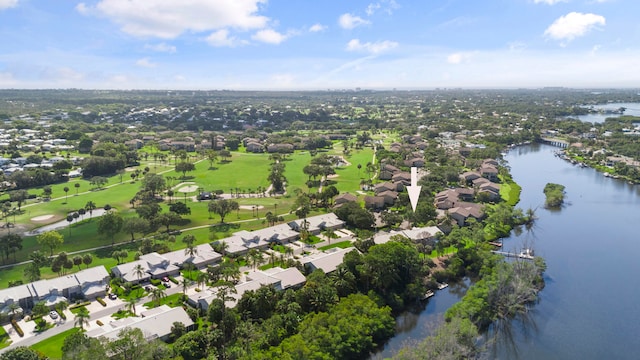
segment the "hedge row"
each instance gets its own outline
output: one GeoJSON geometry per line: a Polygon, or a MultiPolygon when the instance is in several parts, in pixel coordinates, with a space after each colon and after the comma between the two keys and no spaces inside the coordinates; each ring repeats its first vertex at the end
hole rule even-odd
{"type": "Polygon", "coordinates": [[[170,276],[169,279],[171,282],[177,285],[179,284],[178,280],[174,277],[170,276]]]}
{"type": "Polygon", "coordinates": [[[150,279],[150,283],[155,286],[157,286],[161,284],[161,281],[157,279],[150,279]]]}
{"type": "Polygon", "coordinates": [[[22,337],[24,336],[24,332],[23,331],[14,318],[13,320],[12,318],[11,323],[13,327],[16,331],[20,337],[22,337]]]}
{"type": "Polygon", "coordinates": [[[77,303],[68,307],[69,311],[70,310],[80,307],[90,305],[91,303],[90,301],[87,301],[83,302],[77,303]]]}
{"type": "Polygon", "coordinates": [[[107,305],[104,300],[100,297],[97,297],[96,300],[98,302],[104,307],[108,306],[107,305]]]}
{"type": "Polygon", "coordinates": [[[96,320],[96,324],[100,326],[101,326],[105,325],[99,320],[96,320]]]}

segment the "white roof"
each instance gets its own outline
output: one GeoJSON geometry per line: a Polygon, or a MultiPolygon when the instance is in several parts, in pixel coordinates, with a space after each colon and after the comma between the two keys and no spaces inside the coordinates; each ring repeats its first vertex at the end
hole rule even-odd
{"type": "Polygon", "coordinates": [[[376,244],[382,244],[388,242],[392,236],[399,235],[406,237],[414,241],[417,241],[431,238],[437,234],[442,232],[438,227],[434,226],[429,227],[413,228],[409,230],[404,230],[385,232],[380,232],[375,235],[373,239],[376,244]]]}
{"type": "Polygon", "coordinates": [[[161,338],[170,334],[174,322],[181,322],[187,327],[191,326],[194,324],[182,307],[178,307],[172,308],[166,305],[163,305],[151,311],[141,313],[141,317],[130,317],[112,321],[102,326],[87,332],[87,336],[95,338],[103,336],[111,340],[118,339],[118,333],[125,328],[139,328],[147,339],[158,337],[161,338]]]}
{"type": "Polygon", "coordinates": [[[104,282],[109,279],[109,275],[105,267],[101,265],[101,266],[94,267],[82,270],[74,274],[79,284],[83,285],[93,283],[100,283],[104,282]]]}
{"type": "Polygon", "coordinates": [[[56,278],[41,280],[34,282],[30,284],[34,291],[33,295],[38,298],[42,298],[48,296],[52,290],[57,290],[59,294],[66,289],[70,289],[74,287],[80,287],[75,275],[72,274],[56,278]]]}
{"type": "Polygon", "coordinates": [[[29,286],[27,286],[31,284],[24,284],[26,285],[21,285],[0,290],[0,303],[6,304],[8,302],[12,301],[17,303],[19,300],[29,298],[33,295],[32,294],[29,286]]]}
{"type": "MultiPolygon", "coordinates": [[[[333,228],[340,227],[344,226],[344,221],[340,220],[334,212],[325,214],[314,216],[306,218],[308,225],[308,230],[312,232],[317,231],[323,230],[325,228],[333,228]]],[[[306,219],[299,219],[294,221],[298,227],[302,227],[302,222],[306,219]]]]}
{"type": "Polygon", "coordinates": [[[300,262],[304,265],[309,264],[316,269],[322,269],[325,273],[329,273],[335,271],[339,265],[343,262],[343,258],[345,254],[355,249],[356,248],[351,247],[343,249],[337,248],[330,249],[323,253],[313,254],[302,258],[300,262]]]}
{"type": "Polygon", "coordinates": [[[214,251],[212,247],[208,244],[202,244],[195,247],[196,251],[197,251],[196,255],[192,257],[186,254],[184,249],[179,250],[163,254],[164,257],[169,260],[170,263],[176,265],[181,265],[187,262],[192,263],[197,266],[209,262],[213,262],[221,259],[222,255],[214,251]]]}

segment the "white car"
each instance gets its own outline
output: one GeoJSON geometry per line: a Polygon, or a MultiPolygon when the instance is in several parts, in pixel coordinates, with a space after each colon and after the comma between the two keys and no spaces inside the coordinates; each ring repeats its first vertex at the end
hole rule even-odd
{"type": "Polygon", "coordinates": [[[55,311],[50,311],[50,313],[49,314],[52,319],[57,319],[58,317],[58,313],[55,311]]]}

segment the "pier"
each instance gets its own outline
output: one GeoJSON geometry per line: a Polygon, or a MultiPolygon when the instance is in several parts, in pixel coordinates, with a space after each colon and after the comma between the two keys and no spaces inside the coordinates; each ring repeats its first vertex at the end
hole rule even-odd
{"type": "Polygon", "coordinates": [[[533,250],[529,249],[525,249],[519,253],[515,253],[503,251],[492,251],[492,253],[505,256],[506,257],[510,257],[528,260],[532,260],[534,259],[533,250]]]}
{"type": "Polygon", "coordinates": [[[541,137],[539,140],[540,143],[546,144],[561,148],[567,148],[569,144],[569,143],[563,140],[554,138],[547,138],[541,137]]]}

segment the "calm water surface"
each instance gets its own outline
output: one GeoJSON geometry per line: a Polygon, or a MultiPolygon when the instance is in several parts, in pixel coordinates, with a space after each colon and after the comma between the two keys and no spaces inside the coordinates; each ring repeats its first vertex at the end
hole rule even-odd
{"type": "MultiPolygon", "coordinates": [[[[547,262],[546,285],[527,322],[513,321],[512,339],[502,334],[490,354],[490,358],[507,359],[640,359],[640,282],[637,277],[640,272],[640,237],[638,231],[640,220],[640,187],[605,177],[591,169],[577,167],[553,156],[554,147],[536,144],[512,149],[506,157],[515,181],[523,187],[519,208],[534,208],[539,218],[533,230],[504,240],[506,250],[517,250],[530,243],[547,262]],[[543,188],[548,181],[566,186],[566,204],[561,210],[551,211],[543,208],[544,199],[543,188]]],[[[458,297],[454,292],[441,291],[428,303],[424,312],[414,316],[413,327],[404,326],[401,333],[392,339],[383,350],[371,359],[378,359],[392,356],[406,341],[423,339],[434,327],[434,323],[458,297]]]]}
{"type": "MultiPolygon", "coordinates": [[[[640,116],[640,103],[613,103],[609,104],[606,104],[594,106],[594,108],[599,109],[612,110],[616,110],[622,107],[626,108],[624,115],[640,116]]],[[[575,117],[584,122],[599,123],[604,122],[606,118],[613,117],[618,117],[618,114],[601,114],[591,114],[576,116],[575,117]]]]}

